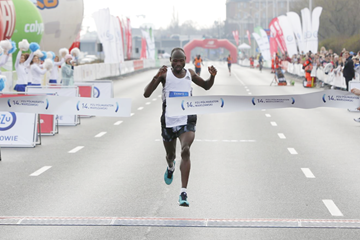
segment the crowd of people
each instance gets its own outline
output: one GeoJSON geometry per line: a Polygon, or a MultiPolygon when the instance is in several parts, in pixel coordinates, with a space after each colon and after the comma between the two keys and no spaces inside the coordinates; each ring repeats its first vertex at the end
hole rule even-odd
{"type": "MultiPolygon", "coordinates": [[[[38,43],[30,43],[25,39],[17,44],[19,49],[15,63],[15,70],[17,74],[17,80],[13,90],[20,92],[25,92],[27,86],[39,86],[43,85],[43,79],[45,74],[49,74],[47,76],[45,85],[56,85],[69,86],[74,85],[74,68],[77,64],[77,59],[81,51],[77,48],[72,49],[70,53],[68,49],[64,48],[59,50],[59,56],[56,56],[54,52],[50,51],[49,52],[41,51],[38,43]],[[61,70],[61,78],[59,72],[59,67],[61,70]],[[31,53],[28,53],[29,49],[31,53]]],[[[0,67],[6,64],[10,55],[14,53],[17,49],[15,42],[6,40],[0,42],[0,67]]],[[[3,85],[1,90],[5,87],[3,85]]]]}

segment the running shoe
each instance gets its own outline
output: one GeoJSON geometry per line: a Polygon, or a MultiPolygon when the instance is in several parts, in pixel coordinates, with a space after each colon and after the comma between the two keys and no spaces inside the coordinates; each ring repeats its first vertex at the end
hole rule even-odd
{"type": "Polygon", "coordinates": [[[360,118],[355,118],[354,120],[355,122],[359,122],[360,124],[360,118]]]}
{"type": "MultiPolygon", "coordinates": [[[[164,180],[167,185],[170,185],[172,183],[173,179],[173,174],[175,170],[175,168],[174,169],[173,171],[169,170],[167,166],[166,171],[164,175],[164,180]]],[[[175,167],[175,166],[175,162],[174,160],[173,166],[175,167]]]]}
{"type": "Polygon", "coordinates": [[[179,197],[179,206],[188,207],[189,207],[189,203],[187,199],[187,194],[186,192],[182,192],[179,197]]]}

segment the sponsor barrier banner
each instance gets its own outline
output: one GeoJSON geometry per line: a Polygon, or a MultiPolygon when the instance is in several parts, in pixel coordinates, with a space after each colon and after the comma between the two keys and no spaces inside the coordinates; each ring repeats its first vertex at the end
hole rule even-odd
{"type": "Polygon", "coordinates": [[[360,107],[360,102],[359,97],[349,92],[346,92],[337,90],[335,91],[324,91],[313,93],[297,95],[282,95],[260,96],[204,96],[182,97],[167,98],[167,112],[168,116],[176,116],[198,114],[220,113],[255,110],[285,108],[299,108],[308,109],[321,107],[344,108],[350,109],[360,107]]]}
{"type": "Polygon", "coordinates": [[[33,113],[4,112],[0,112],[0,147],[35,147],[36,143],[37,127],[37,114],[33,113]]]}
{"type": "MultiPolygon", "coordinates": [[[[54,94],[59,96],[74,97],[78,97],[79,92],[78,94],[79,89],[78,86],[71,86],[67,87],[59,86],[37,87],[31,86],[27,86],[26,89],[27,93],[36,95],[37,94],[54,94]]],[[[78,124],[78,115],[64,114],[58,114],[58,124],[62,126],[67,125],[74,126],[78,124]]]]}
{"type": "Polygon", "coordinates": [[[53,114],[87,115],[117,117],[129,117],[131,112],[131,99],[115,99],[111,98],[101,99],[92,98],[70,97],[42,95],[34,96],[9,96],[5,95],[0,95],[0,111],[24,112],[27,113],[53,114]]]}

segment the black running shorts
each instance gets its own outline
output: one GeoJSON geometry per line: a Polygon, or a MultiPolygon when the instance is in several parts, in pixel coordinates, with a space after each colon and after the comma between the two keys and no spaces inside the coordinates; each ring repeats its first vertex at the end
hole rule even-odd
{"type": "Polygon", "coordinates": [[[190,131],[195,132],[196,128],[195,124],[189,123],[186,125],[178,126],[170,128],[168,128],[162,127],[162,133],[163,141],[167,142],[171,142],[173,140],[177,138],[182,134],[190,131]]]}

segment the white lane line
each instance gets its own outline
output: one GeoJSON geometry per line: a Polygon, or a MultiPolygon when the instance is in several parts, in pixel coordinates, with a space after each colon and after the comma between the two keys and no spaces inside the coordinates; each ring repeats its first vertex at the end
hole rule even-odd
{"type": "Polygon", "coordinates": [[[150,102],[146,102],[146,105],[150,105],[152,103],[150,102]]]}
{"type": "Polygon", "coordinates": [[[266,111],[266,109],[262,109],[261,111],[266,111]]]}
{"type": "Polygon", "coordinates": [[[265,114],[266,117],[270,118],[272,116],[269,114],[265,114]]]}
{"type": "Polygon", "coordinates": [[[272,126],[277,126],[277,123],[275,122],[270,122],[272,126]]]}
{"type": "Polygon", "coordinates": [[[158,95],[159,99],[161,96],[162,95],[158,95]]]}
{"type": "Polygon", "coordinates": [[[135,113],[131,113],[130,116],[136,115],[135,114],[135,113]]]}
{"type": "Polygon", "coordinates": [[[82,149],[83,148],[85,147],[83,146],[79,146],[77,147],[76,147],[68,152],[69,153],[75,153],[82,149]]]}
{"type": "Polygon", "coordinates": [[[38,176],[46,171],[52,167],[53,166],[45,166],[43,167],[31,174],[29,175],[32,176],[38,176]]]}
{"type": "Polygon", "coordinates": [[[342,212],[339,209],[332,200],[328,199],[324,199],[326,200],[322,200],[325,205],[333,217],[334,216],[343,216],[342,212]]]}
{"type": "Polygon", "coordinates": [[[249,87],[245,86],[243,86],[247,89],[249,87]]]}
{"type": "Polygon", "coordinates": [[[301,168],[302,171],[307,178],[315,178],[314,174],[312,172],[309,168],[301,168]]]}
{"type": "Polygon", "coordinates": [[[278,133],[279,138],[282,139],[286,139],[286,136],[282,133],[278,133]]]}
{"type": "Polygon", "coordinates": [[[298,154],[297,151],[293,148],[288,148],[288,150],[290,153],[294,155],[298,154]]]}
{"type": "Polygon", "coordinates": [[[115,125],[119,125],[124,121],[118,121],[113,124],[115,125]]]}
{"type": "Polygon", "coordinates": [[[247,93],[250,95],[252,95],[252,93],[250,92],[247,93]]]}
{"type": "Polygon", "coordinates": [[[101,132],[94,137],[97,138],[98,138],[103,136],[108,132],[101,132]]]}
{"type": "Polygon", "coordinates": [[[246,91],[251,91],[248,89],[246,89],[246,91]]]}
{"type": "Polygon", "coordinates": [[[152,101],[156,101],[158,99],[154,98],[153,97],[152,101]]]}
{"type": "Polygon", "coordinates": [[[144,107],[140,107],[136,110],[140,110],[139,111],[144,109],[144,107]]]}

